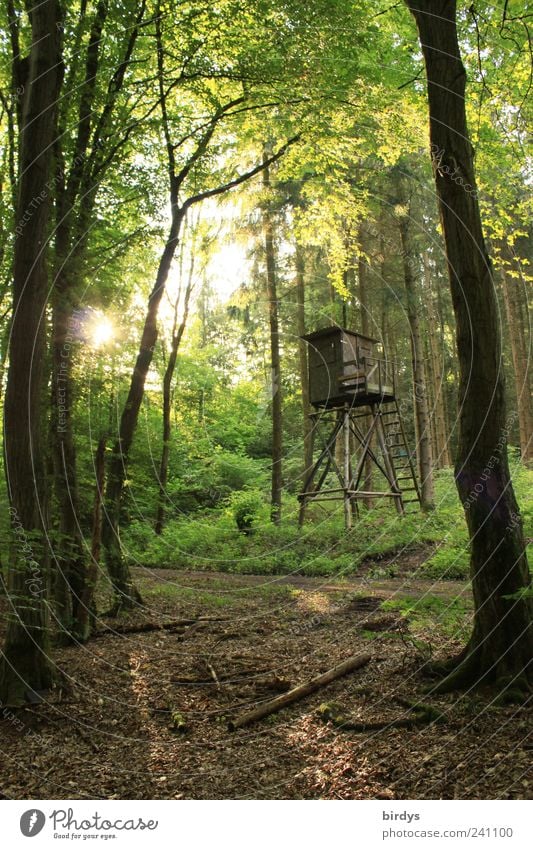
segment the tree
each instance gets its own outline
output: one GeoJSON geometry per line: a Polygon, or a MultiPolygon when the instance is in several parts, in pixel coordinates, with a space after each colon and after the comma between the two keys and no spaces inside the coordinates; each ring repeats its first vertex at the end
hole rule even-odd
{"type": "MultiPolygon", "coordinates": [[[[228,95],[226,90],[214,93],[211,85],[206,85],[205,89],[194,93],[198,99],[197,108],[210,109],[209,116],[192,117],[190,125],[183,127],[180,113],[170,108],[170,96],[174,86],[187,79],[184,69],[180,77],[174,70],[170,83],[165,62],[167,54],[160,15],[155,16],[155,31],[157,58],[157,81],[166,159],[166,166],[170,207],[170,224],[152,290],[149,296],[139,348],[121,415],[118,435],[109,464],[105,502],[105,520],[102,537],[107,565],[116,596],[116,608],[128,608],[141,603],[142,599],[134,584],[129,566],[122,555],[119,527],[123,493],[128,461],[140,410],[148,371],[151,365],[158,336],[158,312],[179,240],[183,222],[189,209],[206,200],[220,196],[251,179],[284,155],[287,149],[298,140],[300,136],[293,136],[276,151],[251,168],[210,188],[199,188],[197,183],[214,177],[203,170],[218,131],[225,120],[255,108],[248,94],[228,95]]],[[[188,68],[190,59],[186,53],[182,58],[183,68],[188,68]]],[[[207,76],[210,84],[212,75],[199,71],[199,77],[207,76]]],[[[193,52],[200,48],[194,38],[193,52]]],[[[191,72],[193,80],[197,76],[191,72]]]]}
{"type": "Polygon", "coordinates": [[[436,688],[442,690],[495,681],[500,686],[518,687],[532,678],[533,626],[531,587],[520,517],[509,473],[506,447],[509,424],[506,414],[498,314],[491,263],[484,241],[465,107],[466,76],[458,43],[455,0],[443,0],[437,7],[429,0],[406,0],[416,22],[425,63],[428,93],[431,151],[447,257],[449,277],[457,329],[457,348],[460,370],[459,405],[459,444],[455,470],[458,493],[465,509],[470,538],[472,584],[475,606],[473,633],[463,652],[451,661],[447,676],[436,688]]]}
{"type": "Polygon", "coordinates": [[[303,442],[304,446],[302,478],[304,482],[311,470],[313,463],[313,424],[310,416],[311,410],[309,388],[307,344],[302,338],[306,332],[305,305],[305,259],[303,247],[297,242],[295,249],[296,295],[296,328],[298,336],[298,350],[299,374],[301,389],[301,399],[303,419],[303,442]]]}
{"type": "MultiPolygon", "coordinates": [[[[263,220],[265,247],[266,275],[266,288],[269,316],[272,411],[272,461],[271,484],[271,519],[274,524],[280,524],[281,520],[282,485],[282,442],[283,436],[281,375],[279,329],[276,262],[274,243],[274,229],[272,213],[270,206],[270,196],[266,196],[263,208],[263,220]]],[[[266,163],[263,172],[263,186],[266,192],[270,192],[271,187],[269,167],[266,163]]],[[[267,163],[266,153],[263,161],[267,163]]]]}
{"type": "Polygon", "coordinates": [[[423,254],[424,272],[424,295],[423,299],[427,317],[426,326],[428,345],[428,350],[433,390],[432,398],[433,404],[433,416],[435,437],[434,441],[435,449],[434,454],[437,467],[444,468],[451,465],[449,449],[446,418],[445,391],[443,380],[442,353],[442,339],[440,333],[440,325],[434,289],[438,286],[438,277],[434,287],[431,275],[431,266],[427,249],[423,254]]]}
{"type": "Polygon", "coordinates": [[[406,177],[396,170],[394,182],[397,192],[397,212],[406,299],[406,310],[410,333],[411,356],[414,391],[414,406],[416,419],[417,451],[420,479],[420,489],[422,509],[432,509],[434,499],[430,422],[423,345],[419,315],[420,311],[419,294],[416,273],[417,266],[412,233],[412,195],[405,183],[406,177]]]}
{"type": "Polygon", "coordinates": [[[508,244],[504,243],[500,246],[500,272],[511,347],[518,417],[520,446],[522,458],[526,461],[533,459],[533,402],[531,390],[531,369],[529,365],[529,352],[527,346],[527,336],[525,314],[527,314],[527,303],[524,308],[521,297],[524,286],[520,261],[514,249],[510,249],[508,244]]]}
{"type": "Polygon", "coordinates": [[[46,256],[49,232],[50,188],[53,143],[56,132],[57,105],[63,68],[61,58],[61,15],[58,0],[40,0],[27,6],[32,32],[28,73],[20,126],[19,185],[16,216],[20,227],[14,250],[13,311],[9,349],[9,365],[5,404],[5,461],[13,540],[8,582],[10,609],[5,645],[0,663],[0,701],[5,704],[20,703],[29,694],[49,689],[53,682],[53,668],[49,655],[48,632],[46,530],[46,503],[44,461],[43,370],[45,355],[45,313],[48,285],[46,256]]]}
{"type": "Polygon", "coordinates": [[[131,62],[145,10],[144,0],[126,10],[127,27],[123,36],[118,38],[117,53],[108,69],[104,49],[104,33],[118,22],[109,18],[109,5],[101,0],[96,5],[85,50],[80,46],[86,23],[84,14],[80,14],[75,25],[74,43],[80,55],[69,55],[69,72],[60,106],[59,131],[54,142],[56,165],[56,213],[54,283],[52,295],[52,400],[51,432],[55,470],[54,479],[58,513],[58,540],[54,548],[54,580],[56,615],[66,637],[84,640],[89,637],[87,611],[81,611],[80,604],[86,579],[92,567],[88,566],[86,548],[80,526],[80,502],[75,439],[73,429],[75,386],[72,375],[75,355],[71,341],[75,335],[74,313],[79,304],[81,285],[86,275],[86,253],[98,217],[97,196],[107,173],[118,157],[132,131],[131,123],[125,128],[113,126],[125,79],[131,62]],[[71,143],[69,129],[71,121],[76,128],[71,143]]]}
{"type": "Polygon", "coordinates": [[[184,285],[183,252],[183,241],[182,245],[182,254],[180,264],[180,276],[178,290],[174,304],[172,329],[171,334],[171,345],[163,379],[163,441],[158,479],[159,485],[159,495],[155,529],[156,534],[160,535],[163,530],[165,518],[165,504],[167,497],[166,489],[168,478],[168,469],[170,452],[172,383],[177,361],[180,346],[187,324],[194,281],[194,271],[197,228],[193,233],[191,247],[191,254],[187,278],[184,285]],[[181,306],[182,313],[179,321],[179,312],[181,306]]]}

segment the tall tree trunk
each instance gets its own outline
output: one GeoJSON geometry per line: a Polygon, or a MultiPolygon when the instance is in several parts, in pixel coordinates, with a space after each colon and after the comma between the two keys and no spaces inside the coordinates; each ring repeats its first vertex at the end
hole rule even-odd
{"type": "Polygon", "coordinates": [[[172,261],[176,250],[184,212],[174,203],[171,225],[166,244],[160,259],[155,283],[150,295],[138,354],[132,375],[128,395],[122,411],[118,436],[109,465],[105,501],[105,520],[102,535],[102,540],[106,555],[106,563],[117,598],[117,607],[129,608],[142,603],[141,596],[134,584],[129,567],[123,556],[120,542],[119,527],[123,492],[128,460],[142,402],[147,374],[151,364],[158,335],[157,319],[159,307],[165,288],[172,261]]]}
{"type": "MultiPolygon", "coordinates": [[[[361,224],[359,228],[359,246],[358,271],[358,297],[360,308],[361,333],[367,337],[371,337],[371,315],[369,299],[369,289],[368,272],[369,270],[366,257],[364,253],[367,247],[367,236],[364,226],[361,224]]],[[[372,491],[373,487],[373,462],[370,456],[367,456],[364,463],[363,482],[363,487],[365,491],[372,491]]],[[[363,421],[365,430],[369,428],[373,417],[369,415],[364,417],[363,421]]],[[[363,498],[363,504],[367,509],[371,509],[374,501],[370,498],[363,498]]],[[[369,445],[372,449],[373,438],[369,445]]]]}
{"type": "MultiPolygon", "coordinates": [[[[433,458],[437,458],[439,454],[438,441],[435,423],[435,390],[434,367],[433,360],[431,354],[431,346],[428,338],[430,333],[426,319],[423,324],[422,336],[423,338],[423,351],[425,364],[426,378],[426,389],[430,430],[431,450],[433,458]]],[[[434,459],[435,466],[438,467],[438,460],[434,459]]]]}
{"type": "MultiPolygon", "coordinates": [[[[520,280],[513,277],[509,274],[509,265],[505,264],[501,272],[501,276],[506,314],[508,324],[513,365],[518,417],[521,455],[523,460],[527,462],[533,459],[533,406],[528,369],[528,352],[526,344],[519,300],[519,292],[520,280]]],[[[509,262],[514,261],[505,245],[502,249],[503,258],[509,262]]]]}
{"type": "MultiPolygon", "coordinates": [[[[266,198],[263,212],[263,222],[265,245],[266,269],[266,289],[269,311],[271,366],[272,410],[272,468],[271,491],[271,519],[276,525],[281,523],[282,484],[282,405],[279,328],[276,266],[274,244],[274,229],[269,198],[266,198]]],[[[263,169],[263,185],[268,194],[271,187],[270,178],[270,172],[268,166],[263,169]]]]}
{"type": "Polygon", "coordinates": [[[439,352],[439,341],[437,335],[440,327],[431,282],[429,259],[426,251],[423,256],[424,262],[425,290],[425,302],[428,322],[429,358],[431,363],[433,387],[436,457],[436,464],[438,468],[445,468],[451,465],[450,453],[449,453],[444,392],[442,358],[439,352]]]}
{"type": "Polygon", "coordinates": [[[46,260],[49,214],[49,191],[47,186],[51,173],[51,154],[56,125],[56,111],[62,76],[60,7],[57,0],[39,0],[28,8],[31,25],[31,46],[28,82],[24,102],[20,140],[20,170],[17,221],[25,223],[15,241],[14,257],[13,314],[9,351],[9,365],[5,404],[5,463],[13,536],[13,546],[8,578],[10,609],[5,643],[0,665],[0,703],[19,704],[28,692],[49,689],[53,682],[53,669],[49,658],[45,540],[44,421],[41,408],[44,388],[45,330],[44,320],[48,283],[46,260]]]}
{"type": "Polygon", "coordinates": [[[300,338],[298,343],[303,422],[303,438],[304,448],[302,477],[304,481],[313,464],[313,424],[310,418],[311,407],[310,403],[309,386],[307,344],[302,338],[306,333],[305,310],[305,263],[303,250],[300,245],[296,245],[295,259],[296,269],[296,288],[297,308],[296,317],[297,333],[300,338]]]}
{"type": "Polygon", "coordinates": [[[102,505],[105,477],[105,459],[106,437],[102,436],[99,440],[95,454],[94,462],[95,472],[95,489],[93,507],[93,514],[91,548],[91,557],[79,599],[75,636],[81,641],[85,641],[89,638],[95,617],[95,607],[94,598],[100,562],[102,527],[102,505]]]}
{"type": "MultiPolygon", "coordinates": [[[[54,548],[56,617],[65,635],[79,640],[86,629],[85,615],[80,606],[80,599],[91,569],[79,523],[80,508],[76,452],[72,413],[75,386],[72,374],[77,326],[74,309],[77,300],[77,291],[84,274],[83,262],[91,229],[99,184],[112,159],[99,172],[97,166],[108,154],[110,143],[101,143],[102,133],[112,122],[116,103],[122,89],[144,13],[144,0],[132,12],[132,26],[126,28],[124,44],[120,46],[121,56],[107,87],[106,100],[100,109],[95,108],[95,99],[101,79],[100,66],[103,33],[109,10],[107,0],[98,0],[95,7],[84,57],[85,67],[83,81],[78,91],[72,81],[74,72],[72,65],[64,87],[66,95],[63,99],[59,130],[54,145],[56,157],[56,217],[54,287],[52,301],[52,365],[53,399],[51,419],[55,493],[59,511],[59,540],[54,548]],[[78,98],[76,133],[67,168],[64,161],[63,142],[69,120],[69,102],[74,89],[78,98]],[[82,622],[78,624],[78,614],[81,610],[82,622]]],[[[79,47],[85,23],[82,15],[74,39],[79,47]]]]}
{"type": "Polygon", "coordinates": [[[441,690],[494,680],[504,686],[512,681],[513,688],[531,678],[533,657],[533,624],[531,586],[520,517],[510,477],[507,456],[507,435],[510,424],[506,416],[500,330],[492,270],[483,235],[465,107],[465,73],[458,44],[455,0],[440,0],[437,16],[434,3],[429,0],[407,0],[417,24],[427,73],[432,158],[447,256],[449,277],[457,328],[457,346],[460,370],[459,413],[459,445],[455,471],[458,491],[466,512],[471,548],[471,573],[475,607],[473,633],[463,653],[451,663],[452,670],[440,685],[441,690]]]}
{"type": "Polygon", "coordinates": [[[432,509],[434,505],[434,496],[430,424],[426,385],[426,378],[419,315],[419,301],[414,271],[415,255],[411,240],[409,215],[400,217],[399,228],[401,241],[407,316],[409,324],[414,388],[414,405],[416,420],[418,462],[421,486],[420,491],[423,509],[432,509]]]}
{"type": "Polygon", "coordinates": [[[155,527],[155,533],[159,535],[162,533],[165,519],[166,487],[168,480],[168,469],[170,449],[172,384],[179,349],[183,335],[187,325],[191,295],[193,286],[194,262],[194,253],[190,264],[188,280],[185,289],[182,319],[178,327],[178,312],[180,301],[179,294],[175,301],[171,344],[171,348],[163,380],[163,441],[159,473],[159,492],[157,513],[155,527]]]}
{"type": "Polygon", "coordinates": [[[76,342],[76,333],[73,312],[65,292],[55,290],[52,319],[52,372],[53,400],[51,421],[55,492],[59,510],[59,539],[53,551],[55,613],[58,624],[62,629],[64,638],[68,639],[74,635],[78,639],[76,624],[80,597],[86,576],[87,563],[83,536],[79,524],[80,508],[75,447],[72,420],[73,395],[72,364],[76,342]]]}

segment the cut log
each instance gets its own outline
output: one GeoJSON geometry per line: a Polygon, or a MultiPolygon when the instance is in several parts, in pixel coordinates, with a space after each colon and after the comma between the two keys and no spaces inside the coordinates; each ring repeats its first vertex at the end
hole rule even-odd
{"type": "Polygon", "coordinates": [[[281,695],[258,706],[252,710],[237,717],[228,723],[228,730],[232,731],[245,726],[274,713],[295,702],[304,698],[337,679],[367,664],[371,659],[371,654],[361,654],[350,658],[333,668],[313,679],[281,695]]]}

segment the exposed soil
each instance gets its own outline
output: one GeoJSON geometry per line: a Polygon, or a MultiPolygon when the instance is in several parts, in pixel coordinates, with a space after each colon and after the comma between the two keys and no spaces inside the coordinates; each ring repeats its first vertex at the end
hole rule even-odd
{"type": "Polygon", "coordinates": [[[442,599],[469,598],[468,591],[460,582],[426,582],[409,578],[333,580],[295,576],[289,578],[138,570],[136,575],[148,605],[136,613],[99,623],[101,628],[198,620],[171,628],[124,634],[107,633],[83,646],[57,649],[53,656],[71,688],[56,691],[46,702],[14,711],[0,708],[0,735],[3,763],[0,788],[4,798],[219,798],[300,799],[323,798],[531,798],[531,711],[523,706],[494,707],[488,694],[467,694],[436,698],[426,695],[420,668],[429,650],[446,655],[460,648],[463,635],[448,633],[439,623],[420,629],[394,609],[380,609],[385,599],[438,594],[442,599]],[[353,654],[370,651],[374,657],[367,666],[257,724],[232,733],[227,730],[228,718],[324,671],[353,654]],[[323,721],[317,710],[322,702],[334,703],[356,722],[385,722],[405,718],[407,710],[396,702],[396,697],[430,703],[446,714],[446,723],[359,733],[344,731],[323,721]]]}

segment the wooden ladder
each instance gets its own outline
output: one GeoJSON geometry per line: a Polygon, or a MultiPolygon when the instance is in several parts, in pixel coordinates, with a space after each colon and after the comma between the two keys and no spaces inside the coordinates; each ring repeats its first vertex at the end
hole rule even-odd
{"type": "MultiPolygon", "coordinates": [[[[414,463],[407,441],[405,430],[397,400],[393,400],[380,405],[382,423],[390,461],[392,464],[398,486],[402,494],[403,505],[421,504],[421,496],[414,463]],[[404,497],[405,492],[408,497],[404,497]]],[[[412,508],[405,510],[404,506],[404,513],[418,512],[412,508]]]]}

